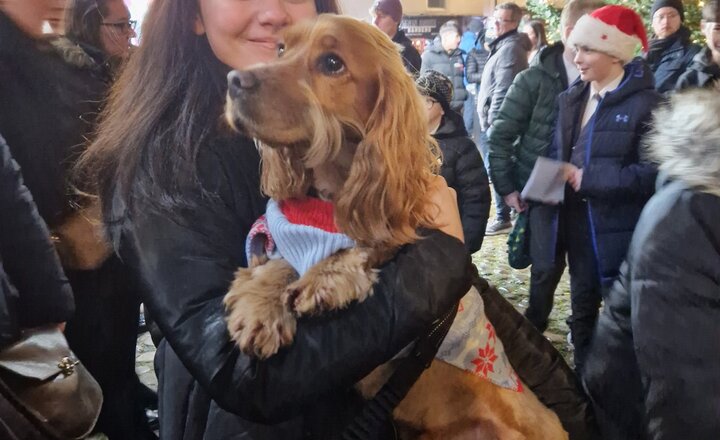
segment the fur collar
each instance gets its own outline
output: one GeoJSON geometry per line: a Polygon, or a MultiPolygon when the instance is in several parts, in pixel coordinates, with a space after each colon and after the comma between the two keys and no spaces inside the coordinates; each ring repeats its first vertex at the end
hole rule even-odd
{"type": "Polygon", "coordinates": [[[692,188],[720,196],[720,126],[717,121],[717,116],[720,112],[720,93],[706,89],[699,89],[673,95],[669,104],[660,108],[654,114],[653,127],[646,140],[647,154],[659,164],[659,171],[670,180],[681,181],[692,188]]]}

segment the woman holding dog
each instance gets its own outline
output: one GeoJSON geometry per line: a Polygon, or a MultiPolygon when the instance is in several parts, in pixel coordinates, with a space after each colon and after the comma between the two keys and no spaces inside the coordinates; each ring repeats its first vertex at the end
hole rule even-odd
{"type": "MultiPolygon", "coordinates": [[[[352,416],[359,402],[351,386],[425,331],[433,320],[448,310],[469,289],[468,259],[462,242],[440,232],[429,232],[426,238],[401,250],[382,270],[374,295],[364,302],[322,319],[300,320],[293,344],[263,363],[239,352],[227,334],[222,300],[238,267],[245,266],[244,245],[250,226],[265,210],[266,200],[260,193],[259,158],[253,140],[230,131],[222,122],[228,71],[275,59],[281,31],[289,25],[323,12],[338,13],[335,0],[155,0],[147,17],[143,43],[119,79],[97,135],[85,158],[98,184],[107,228],[122,256],[145,280],[144,302],[155,318],[165,338],[159,345],[156,358],[159,386],[161,436],[166,439],[236,438],[273,439],[327,438],[337,434],[352,416]]],[[[441,222],[460,224],[453,195],[442,186],[435,197],[450,206],[441,222]]]]}

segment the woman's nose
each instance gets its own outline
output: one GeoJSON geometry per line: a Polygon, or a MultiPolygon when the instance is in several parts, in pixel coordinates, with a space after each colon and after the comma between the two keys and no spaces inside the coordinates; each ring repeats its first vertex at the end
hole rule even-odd
{"type": "Polygon", "coordinates": [[[265,0],[262,9],[258,15],[258,19],[262,25],[271,26],[278,29],[282,28],[290,24],[290,16],[285,5],[285,0],[265,0]]]}

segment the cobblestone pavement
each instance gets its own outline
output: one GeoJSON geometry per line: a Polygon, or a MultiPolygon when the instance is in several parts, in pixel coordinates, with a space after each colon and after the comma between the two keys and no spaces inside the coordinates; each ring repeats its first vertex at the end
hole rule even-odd
{"type": "MultiPolygon", "coordinates": [[[[524,311],[527,306],[529,279],[529,269],[521,270],[512,269],[507,263],[506,243],[507,234],[485,237],[481,251],[473,255],[473,260],[482,276],[497,287],[502,294],[520,311],[524,311]]],[[[545,334],[565,357],[568,361],[572,363],[572,353],[566,339],[568,328],[565,321],[570,311],[569,279],[566,271],[556,292],[554,308],[550,318],[549,329],[545,334]]],[[[148,332],[139,336],[137,347],[136,370],[142,382],[154,389],[157,389],[157,380],[154,373],[153,360],[155,350],[148,332]]]]}

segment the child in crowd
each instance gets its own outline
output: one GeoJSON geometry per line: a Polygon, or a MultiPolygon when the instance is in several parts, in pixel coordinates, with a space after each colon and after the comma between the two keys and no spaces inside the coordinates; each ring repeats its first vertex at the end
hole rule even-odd
{"type": "Polygon", "coordinates": [[[537,258],[551,263],[567,254],[571,280],[571,315],[568,321],[572,336],[576,369],[582,370],[597,318],[603,290],[615,280],[641,210],[653,192],[657,172],[654,166],[641,160],[640,141],[660,96],[654,89],[653,75],[643,60],[633,58],[638,44],[647,47],[647,39],[641,18],[632,9],[611,4],[579,19],[567,42],[576,49],[575,63],[580,73],[580,79],[558,97],[559,108],[554,138],[548,150],[549,157],[565,162],[567,182],[565,200],[561,206],[542,205],[541,215],[546,215],[546,230],[534,232],[545,239],[537,258]]]}

